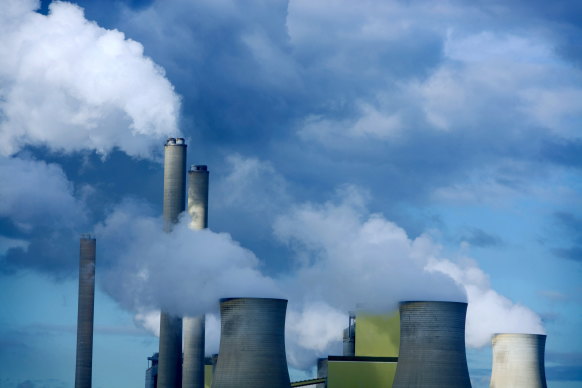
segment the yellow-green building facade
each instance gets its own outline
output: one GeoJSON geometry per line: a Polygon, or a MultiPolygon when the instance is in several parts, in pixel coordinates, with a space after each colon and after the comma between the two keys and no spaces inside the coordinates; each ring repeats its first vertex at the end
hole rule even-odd
{"type": "Polygon", "coordinates": [[[328,356],[327,367],[327,388],[391,388],[396,370],[400,335],[399,313],[395,313],[386,315],[357,315],[355,326],[355,357],[328,356]]]}

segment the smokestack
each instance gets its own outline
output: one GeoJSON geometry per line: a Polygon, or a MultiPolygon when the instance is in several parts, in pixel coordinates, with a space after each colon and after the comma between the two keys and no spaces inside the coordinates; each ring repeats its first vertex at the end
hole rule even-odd
{"type": "Polygon", "coordinates": [[[401,302],[400,307],[400,346],[398,363],[393,388],[414,387],[471,388],[466,358],[465,347],[465,324],[467,304],[455,302],[401,302]]]}
{"type": "Polygon", "coordinates": [[[547,388],[546,381],[544,363],[544,358],[546,335],[528,334],[497,334],[492,338],[493,352],[493,360],[490,388],[547,388]]]}
{"type": "MultiPolygon", "coordinates": [[[[204,359],[205,341],[205,316],[201,315],[194,317],[185,317],[183,321],[184,349],[184,353],[182,383],[182,388],[204,388],[204,375],[205,363],[204,359]]],[[[198,230],[207,228],[208,216],[208,201],[209,173],[206,165],[196,165],[191,167],[188,173],[188,212],[191,218],[190,228],[198,230]]]]}
{"type": "Polygon", "coordinates": [[[80,239],[79,291],[78,296],[77,350],[76,355],[75,388],[90,388],[92,384],[92,361],[93,339],[94,307],[95,277],[96,247],[96,239],[88,235],[83,235],[80,239]]]}
{"type": "Polygon", "coordinates": [[[208,227],[208,203],[209,181],[209,172],[206,165],[192,165],[188,173],[188,212],[191,218],[190,227],[196,230],[204,229],[208,227]]]}
{"type": "Polygon", "coordinates": [[[222,299],[220,304],[221,318],[221,333],[219,355],[213,379],[212,388],[279,388],[290,387],[290,380],[286,360],[284,331],[287,300],[281,299],[259,298],[229,298],[222,299]]]}
{"type": "Polygon", "coordinates": [[[349,322],[348,327],[344,329],[343,334],[343,356],[351,356],[351,357],[355,356],[355,314],[351,312],[349,314],[349,322]]]}
{"type": "MultiPolygon", "coordinates": [[[[168,233],[178,220],[179,214],[185,210],[185,188],[186,154],[187,147],[183,138],[168,138],[164,148],[164,184],[163,207],[164,229],[168,233]]],[[[181,384],[182,356],[182,319],[162,311],[160,319],[160,332],[158,374],[158,388],[179,388],[181,384]]],[[[168,283],[168,287],[173,286],[168,283]]]]}

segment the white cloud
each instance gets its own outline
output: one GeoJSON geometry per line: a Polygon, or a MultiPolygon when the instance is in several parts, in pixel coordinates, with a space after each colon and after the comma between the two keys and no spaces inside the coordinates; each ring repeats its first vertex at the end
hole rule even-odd
{"type": "Polygon", "coordinates": [[[0,154],[12,155],[26,145],[44,145],[53,150],[69,152],[88,149],[104,154],[116,147],[133,156],[152,157],[152,146],[159,144],[162,138],[176,134],[180,102],[171,85],[164,76],[164,71],[144,55],[141,44],[125,38],[124,34],[116,30],[107,30],[85,19],[81,8],[68,2],[52,2],[48,16],[33,12],[40,5],[35,1],[1,0],[2,11],[0,19],[0,154]]]}
{"type": "Polygon", "coordinates": [[[60,166],[32,159],[0,157],[0,216],[8,217],[24,230],[28,230],[35,226],[71,227],[85,220],[86,210],[83,203],[75,198],[73,185],[67,178],[60,166]]]}
{"type": "Polygon", "coordinates": [[[0,256],[5,254],[9,249],[14,248],[20,248],[26,250],[28,247],[30,243],[26,240],[10,238],[3,236],[0,235],[0,256]]]}
{"type": "Polygon", "coordinates": [[[298,131],[298,135],[305,140],[316,140],[324,144],[330,145],[338,143],[345,139],[352,140],[360,139],[365,140],[396,140],[401,137],[404,124],[400,112],[390,112],[388,108],[374,106],[365,102],[360,102],[358,109],[358,113],[356,118],[344,119],[334,119],[319,115],[312,115],[306,118],[298,131]]]}
{"type": "Polygon", "coordinates": [[[272,216],[280,211],[280,207],[290,200],[287,190],[287,183],[285,179],[273,166],[270,162],[251,157],[246,157],[239,154],[233,154],[226,159],[227,169],[226,173],[216,184],[214,191],[217,204],[221,207],[234,208],[249,212],[272,216]]]}
{"type": "Polygon", "coordinates": [[[550,134],[566,137],[579,137],[579,129],[577,124],[582,116],[582,79],[577,70],[561,60],[550,45],[538,36],[501,35],[485,31],[475,35],[448,34],[444,51],[446,59],[426,80],[414,81],[409,84],[410,91],[418,96],[418,102],[428,121],[435,129],[449,131],[488,130],[493,134],[507,135],[521,132],[525,133],[542,128],[550,134]]]}

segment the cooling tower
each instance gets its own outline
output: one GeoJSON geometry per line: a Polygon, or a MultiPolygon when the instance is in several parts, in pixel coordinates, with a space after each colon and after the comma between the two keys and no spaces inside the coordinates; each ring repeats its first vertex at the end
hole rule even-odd
{"type": "Polygon", "coordinates": [[[496,334],[493,338],[492,342],[493,348],[493,361],[490,388],[547,388],[546,382],[544,363],[544,356],[546,337],[545,335],[528,334],[496,334]]]}
{"type": "Polygon", "coordinates": [[[90,388],[92,383],[92,360],[93,338],[94,306],[95,276],[96,244],[96,240],[88,235],[83,235],[80,240],[79,292],[78,297],[77,349],[76,356],[75,388],[90,388]]]}
{"type": "Polygon", "coordinates": [[[398,363],[393,388],[415,387],[448,388],[471,388],[466,358],[465,347],[465,323],[467,304],[454,302],[420,302],[401,302],[400,307],[400,346],[398,363]]]}
{"type": "MultiPolygon", "coordinates": [[[[172,227],[178,220],[179,214],[185,210],[185,188],[186,154],[187,147],[182,138],[168,138],[164,150],[164,183],[163,208],[164,228],[166,232],[171,231],[172,227]]],[[[158,370],[158,388],[179,388],[181,384],[182,350],[182,319],[162,311],[160,319],[160,336],[158,370]]],[[[173,286],[168,283],[168,287],[173,286]]]]}
{"type": "MultiPolygon", "coordinates": [[[[182,388],[204,388],[204,370],[205,364],[204,360],[205,340],[205,315],[194,317],[187,317],[183,318],[184,351],[182,384],[182,388]]],[[[191,219],[190,224],[190,228],[199,230],[207,228],[209,173],[206,166],[200,165],[190,167],[188,174],[188,203],[187,208],[191,219]]]]}
{"type": "Polygon", "coordinates": [[[221,316],[221,333],[219,354],[212,384],[212,388],[281,388],[290,387],[290,380],[288,372],[285,349],[284,330],[287,300],[281,299],[257,298],[230,298],[221,300],[220,306],[221,316]]]}

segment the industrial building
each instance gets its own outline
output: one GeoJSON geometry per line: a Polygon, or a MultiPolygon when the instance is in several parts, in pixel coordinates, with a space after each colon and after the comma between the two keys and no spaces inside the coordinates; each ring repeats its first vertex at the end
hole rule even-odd
{"type": "Polygon", "coordinates": [[[318,377],[326,377],[326,384],[319,384],[317,388],[329,387],[327,388],[369,387],[388,388],[392,386],[398,360],[399,346],[399,312],[385,315],[371,315],[361,314],[356,316],[350,315],[348,327],[344,330],[343,349],[343,355],[339,356],[330,355],[325,359],[321,359],[318,363],[318,377]]]}
{"type": "MultiPolygon", "coordinates": [[[[220,299],[221,331],[219,354],[205,358],[205,316],[179,317],[161,311],[159,352],[149,357],[145,378],[145,388],[257,388],[315,386],[319,388],[388,388],[416,387],[471,388],[465,349],[466,303],[439,301],[419,301],[401,302],[398,311],[382,315],[351,313],[343,334],[343,350],[341,355],[333,355],[317,360],[317,378],[296,382],[290,381],[285,350],[285,323],[287,299],[237,297],[220,299]]],[[[163,214],[165,232],[170,232],[183,211],[188,211],[191,230],[208,228],[208,203],[209,173],[206,165],[194,165],[186,172],[186,145],[183,138],[169,138],[165,144],[163,214]]],[[[496,334],[493,339],[493,365],[491,388],[546,388],[544,365],[545,336],[529,334],[496,334]]],[[[92,236],[82,236],[80,243],[79,291],[75,388],[91,388],[96,241],[92,236]]]]}

